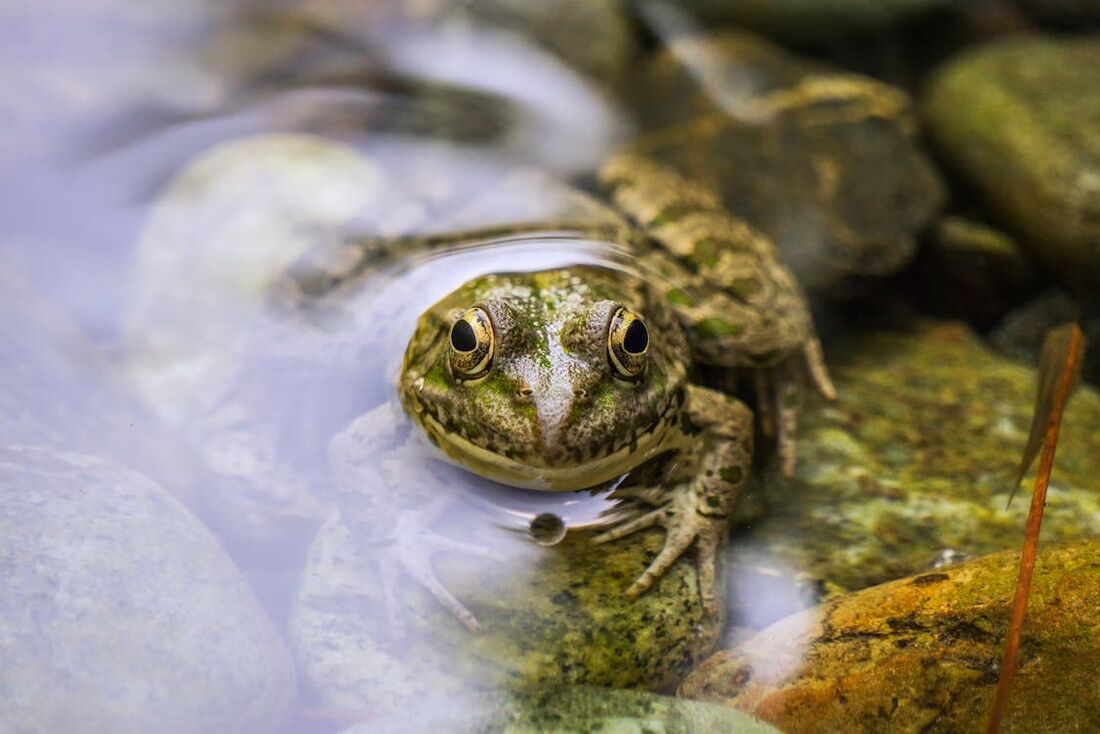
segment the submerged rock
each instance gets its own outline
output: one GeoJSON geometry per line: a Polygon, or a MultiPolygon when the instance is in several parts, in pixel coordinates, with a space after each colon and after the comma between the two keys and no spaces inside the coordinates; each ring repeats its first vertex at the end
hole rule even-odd
{"type": "Polygon", "coordinates": [[[1059,26],[1069,26],[1078,27],[1083,25],[1100,26],[1100,5],[1093,0],[1019,0],[1020,5],[1031,15],[1041,21],[1059,26]]]}
{"type": "MultiPolygon", "coordinates": [[[[1007,551],[973,560],[963,565],[870,588],[782,620],[737,647],[714,654],[680,686],[680,695],[728,704],[759,716],[788,732],[844,731],[951,732],[980,730],[986,718],[998,675],[1019,566],[1019,551],[1007,551]]],[[[1100,539],[1043,548],[1038,558],[1022,640],[1020,665],[1009,700],[1003,729],[1011,731],[1088,731],[1100,728],[1100,689],[1095,675],[1100,656],[1100,539]]]]}
{"type": "Polygon", "coordinates": [[[934,138],[945,154],[943,159],[976,186],[998,220],[1020,236],[1032,254],[1073,286],[1095,291],[1100,285],[1100,107],[1096,71],[1100,63],[1100,40],[1089,38],[1065,40],[1027,38],[1010,40],[984,46],[952,62],[930,82],[924,108],[934,138]]]}
{"type": "Polygon", "coordinates": [[[938,221],[931,236],[922,248],[914,269],[917,283],[917,296],[929,311],[943,316],[961,318],[979,328],[987,327],[1032,290],[1036,279],[1034,264],[1015,239],[983,222],[960,216],[948,216],[938,221]]]}
{"type": "Polygon", "coordinates": [[[374,719],[348,730],[343,734],[379,734],[417,730],[441,730],[458,734],[492,732],[526,733],[619,732],[666,732],[678,734],[707,734],[718,731],[734,734],[776,734],[777,730],[765,723],[744,713],[719,706],[635,691],[581,686],[534,693],[501,693],[424,705],[403,712],[393,719],[374,719]]]}
{"type": "Polygon", "coordinates": [[[1052,289],[1038,295],[1009,312],[989,334],[990,343],[1000,352],[1029,364],[1037,364],[1042,345],[1048,330],[1065,323],[1075,321],[1079,323],[1085,335],[1086,345],[1081,373],[1082,379],[1100,386],[1100,308],[1061,289],[1052,289]]]}
{"type": "Polygon", "coordinates": [[[676,683],[717,641],[720,620],[706,616],[700,606],[694,558],[682,557],[651,591],[632,601],[623,592],[662,547],[664,531],[649,530],[603,546],[592,545],[589,532],[572,533],[558,545],[543,549],[526,542],[492,560],[461,555],[437,555],[434,566],[443,584],[477,616],[482,631],[472,634],[411,579],[398,598],[404,631],[395,630],[384,614],[381,581],[370,556],[358,553],[343,522],[335,516],[323,527],[311,551],[292,612],[291,635],[301,669],[325,706],[375,711],[443,695],[464,695],[472,691],[579,683],[620,687],[666,688],[676,683]]]}
{"type": "Polygon", "coordinates": [[[792,55],[766,41],[747,34],[727,33],[675,40],[654,59],[639,87],[645,125],[651,132],[633,143],[635,148],[677,168],[682,173],[719,193],[729,211],[771,237],[804,287],[811,292],[843,292],[842,283],[851,276],[883,276],[901,270],[914,255],[917,234],[927,225],[945,196],[935,168],[917,146],[910,100],[902,90],[861,75],[840,72],[792,55]]]}
{"type": "Polygon", "coordinates": [[[144,731],[202,732],[265,729],[278,725],[295,697],[295,674],[286,649],[247,585],[217,541],[175,500],[144,476],[91,457],[45,449],[9,446],[0,450],[0,667],[0,729],[7,731],[70,731],[93,732],[144,731]]]}
{"type": "MultiPolygon", "coordinates": [[[[796,479],[785,482],[772,467],[765,476],[760,494],[770,505],[768,515],[734,538],[732,571],[738,609],[733,618],[746,617],[757,627],[776,618],[767,607],[782,593],[796,598],[777,614],[830,593],[856,590],[931,569],[941,557],[979,555],[1018,546],[1025,523],[1030,476],[1024,480],[1022,496],[1006,509],[1013,472],[1026,445],[1036,388],[1035,370],[990,352],[964,326],[948,323],[911,333],[874,333],[831,342],[828,358],[839,400],[804,412],[796,479]]],[[[1093,536],[1100,530],[1100,496],[1095,489],[1100,470],[1100,393],[1084,386],[1074,396],[1066,411],[1043,526],[1045,542],[1093,536]]]]}
{"type": "Polygon", "coordinates": [[[730,2],[726,0],[675,0],[674,4],[706,20],[724,22],[754,29],[771,37],[791,42],[823,41],[834,40],[858,33],[887,31],[932,10],[949,6],[948,0],[779,0],[730,2]]]}

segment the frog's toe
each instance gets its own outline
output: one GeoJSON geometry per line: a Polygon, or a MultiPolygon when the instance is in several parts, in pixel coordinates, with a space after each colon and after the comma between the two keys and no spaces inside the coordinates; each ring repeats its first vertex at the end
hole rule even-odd
{"type": "Polygon", "coordinates": [[[803,351],[806,365],[811,379],[818,391],[828,400],[836,400],[836,390],[829,376],[820,342],[817,338],[811,338],[804,344],[803,351]]]}
{"type": "Polygon", "coordinates": [[[669,570],[676,561],[691,545],[695,538],[695,532],[681,524],[676,524],[668,529],[665,543],[662,549],[645,570],[626,591],[627,597],[634,598],[648,590],[669,570]]]}
{"type": "Polygon", "coordinates": [[[591,540],[595,544],[603,544],[620,539],[640,530],[648,528],[661,523],[666,510],[662,508],[644,514],[638,517],[621,523],[610,529],[596,536],[591,540]]]}
{"type": "Polygon", "coordinates": [[[700,535],[696,547],[698,580],[702,608],[707,615],[716,615],[719,611],[716,577],[716,571],[719,560],[718,552],[724,540],[726,530],[723,526],[721,534],[709,533],[700,535]]]}
{"type": "Polygon", "coordinates": [[[423,513],[404,512],[399,514],[394,524],[393,537],[381,547],[374,546],[367,552],[378,561],[384,603],[390,630],[395,637],[404,637],[404,611],[399,600],[403,573],[428,591],[438,603],[471,632],[479,632],[480,626],[476,618],[450,591],[438,578],[432,565],[432,557],[439,553],[453,554],[457,553],[495,560],[499,557],[487,547],[452,539],[429,528],[423,513]]]}
{"type": "Polygon", "coordinates": [[[431,564],[431,556],[440,550],[453,551],[464,545],[440,536],[430,539],[420,539],[421,547],[414,549],[404,548],[397,554],[397,558],[384,558],[380,560],[383,591],[390,628],[395,636],[403,637],[405,628],[401,606],[397,601],[401,571],[405,572],[432,595],[435,600],[471,632],[480,632],[480,626],[476,618],[450,591],[438,578],[431,564]]]}

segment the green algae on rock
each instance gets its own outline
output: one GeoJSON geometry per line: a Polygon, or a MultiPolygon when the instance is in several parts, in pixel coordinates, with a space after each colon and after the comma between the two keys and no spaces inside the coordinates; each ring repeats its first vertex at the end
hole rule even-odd
{"type": "MultiPolygon", "coordinates": [[[[839,395],[837,402],[807,413],[800,435],[798,471],[794,481],[784,482],[773,467],[765,476],[761,493],[771,510],[749,530],[735,537],[730,565],[734,588],[742,588],[739,578],[760,567],[789,569],[792,577],[831,592],[852,591],[930,569],[938,559],[978,555],[1019,546],[1028,503],[1018,500],[1006,509],[1011,477],[1027,441],[1035,392],[1035,370],[990,352],[962,325],[947,323],[910,333],[874,333],[832,341],[829,361],[839,395]]],[[[1044,543],[1093,536],[1100,530],[1100,496],[1095,487],[1100,472],[1100,393],[1082,386],[1066,410],[1043,528],[1044,543]]],[[[741,600],[742,615],[756,600],[741,600]]]]}
{"type": "Polygon", "coordinates": [[[643,692],[583,686],[523,693],[497,693],[439,702],[427,701],[393,719],[379,717],[347,730],[341,734],[383,734],[418,730],[476,734],[506,732],[510,734],[571,734],[578,732],[677,734],[708,734],[719,731],[729,734],[779,734],[772,726],[746,714],[726,707],[643,692]]]}
{"type": "Polygon", "coordinates": [[[1019,235],[1034,256],[1074,286],[1095,291],[1100,285],[1100,91],[1096,70],[1100,65],[1100,38],[1091,37],[1076,39],[1013,39],[982,47],[948,64],[930,83],[923,108],[935,141],[944,152],[944,159],[978,189],[999,221],[1019,235]]]}
{"type": "MultiPolygon", "coordinates": [[[[836,731],[954,732],[979,730],[984,722],[995,686],[1016,583],[1019,551],[1004,551],[955,567],[899,580],[852,594],[780,621],[735,648],[714,654],[680,686],[680,695],[728,704],[761,717],[787,732],[836,731]]],[[[1100,690],[1096,676],[1100,651],[1100,542],[1094,539],[1040,549],[1022,644],[1022,661],[1009,700],[1004,729],[1014,731],[1090,731],[1100,728],[1100,690]]]]}
{"type": "Polygon", "coordinates": [[[812,292],[843,290],[840,284],[849,276],[882,276],[901,270],[913,256],[917,236],[938,209],[945,193],[937,173],[915,141],[916,121],[904,91],[862,75],[841,72],[797,57],[755,36],[743,33],[722,33],[673,40],[645,70],[637,102],[647,131],[631,147],[676,168],[680,173],[718,193],[727,210],[773,239],[804,288],[812,292]]]}
{"type": "Polygon", "coordinates": [[[703,615],[693,559],[684,557],[647,593],[632,601],[623,593],[662,546],[664,531],[650,530],[604,546],[595,546],[587,532],[571,534],[560,544],[544,550],[524,541],[499,561],[460,555],[438,556],[434,565],[442,581],[478,618],[482,631],[472,635],[419,585],[408,584],[399,598],[406,631],[402,637],[385,621],[380,583],[368,556],[360,555],[343,522],[335,516],[323,527],[313,547],[294,604],[290,631],[301,669],[324,705],[357,708],[496,689],[578,683],[623,687],[668,688],[680,680],[717,640],[720,620],[703,615]]]}

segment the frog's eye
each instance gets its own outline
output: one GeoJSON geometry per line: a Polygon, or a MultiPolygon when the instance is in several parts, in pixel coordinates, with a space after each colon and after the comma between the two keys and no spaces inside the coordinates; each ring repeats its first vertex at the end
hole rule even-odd
{"type": "Polygon", "coordinates": [[[608,336],[608,356],[617,376],[627,380],[636,380],[645,372],[649,342],[649,334],[644,322],[639,315],[625,308],[619,308],[611,318],[608,336]]]}
{"type": "Polygon", "coordinates": [[[475,307],[467,310],[452,325],[449,337],[451,349],[450,360],[455,377],[468,380],[483,377],[490,369],[495,349],[495,339],[492,324],[487,313],[481,308],[475,307]]]}

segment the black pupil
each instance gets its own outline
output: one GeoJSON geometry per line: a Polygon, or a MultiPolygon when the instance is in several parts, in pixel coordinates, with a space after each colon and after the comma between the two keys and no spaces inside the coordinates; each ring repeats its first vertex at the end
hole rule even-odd
{"type": "Polygon", "coordinates": [[[468,352],[474,350],[477,345],[476,337],[472,326],[465,320],[460,320],[454,326],[451,331],[450,339],[453,347],[456,351],[463,352],[468,352]]]}
{"type": "Polygon", "coordinates": [[[627,328],[623,341],[623,347],[628,353],[635,354],[639,354],[645,351],[648,345],[648,332],[646,326],[641,320],[635,319],[627,328]]]}

